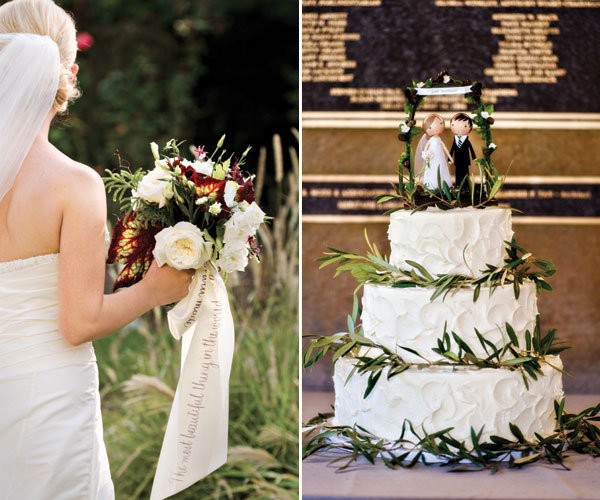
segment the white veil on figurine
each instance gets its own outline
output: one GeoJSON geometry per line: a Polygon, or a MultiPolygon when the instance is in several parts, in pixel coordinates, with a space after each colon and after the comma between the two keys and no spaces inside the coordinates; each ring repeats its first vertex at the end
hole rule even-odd
{"type": "Polygon", "coordinates": [[[422,183],[423,179],[424,170],[426,165],[426,162],[422,155],[425,148],[430,137],[425,133],[424,133],[418,143],[415,151],[414,158],[414,177],[422,183]]]}
{"type": "Polygon", "coordinates": [[[61,69],[58,45],[50,37],[26,33],[0,33],[0,201],[11,188],[24,160],[28,153],[42,125],[52,108],[57,92],[61,69]]]}

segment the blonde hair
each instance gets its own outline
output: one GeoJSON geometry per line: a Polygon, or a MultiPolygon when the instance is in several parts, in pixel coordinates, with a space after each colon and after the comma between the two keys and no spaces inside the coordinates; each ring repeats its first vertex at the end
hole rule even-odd
{"type": "Polygon", "coordinates": [[[50,0],[11,0],[0,7],[0,33],[29,33],[48,36],[58,44],[61,66],[58,88],[53,107],[57,113],[65,113],[68,104],[80,96],[80,91],[77,86],[77,80],[73,76],[71,69],[75,62],[77,51],[76,30],[74,20],[67,12],[50,0]]]}
{"type": "Polygon", "coordinates": [[[445,125],[443,117],[438,114],[433,113],[426,116],[423,121],[423,125],[422,127],[426,133],[427,129],[433,122],[436,118],[441,120],[442,124],[445,129],[445,125]]]}

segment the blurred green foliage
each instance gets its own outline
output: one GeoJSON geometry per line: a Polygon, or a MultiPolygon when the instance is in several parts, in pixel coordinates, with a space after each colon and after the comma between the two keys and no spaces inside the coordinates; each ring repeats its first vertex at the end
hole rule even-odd
{"type": "MultiPolygon", "coordinates": [[[[245,500],[297,500],[299,487],[298,389],[298,348],[297,307],[282,300],[282,295],[273,294],[266,304],[257,304],[255,308],[240,307],[235,300],[231,301],[235,318],[236,340],[230,383],[229,442],[228,462],[205,478],[170,498],[180,500],[212,499],[245,500]]],[[[180,347],[169,333],[164,316],[159,318],[143,317],[131,326],[108,338],[95,342],[100,376],[104,433],[117,500],[148,499],[150,493],[180,367],[180,347]]]]}
{"type": "MultiPolygon", "coordinates": [[[[152,159],[148,145],[152,140],[162,144],[172,137],[213,148],[222,134],[227,133],[228,149],[240,154],[248,144],[255,145],[246,165],[249,171],[255,170],[259,146],[269,144],[274,133],[281,134],[285,149],[295,141],[289,130],[298,126],[298,2],[291,0],[127,0],[57,0],[58,4],[73,14],[79,32],[89,32],[94,38],[94,45],[88,50],[78,54],[80,88],[83,94],[51,130],[51,139],[65,154],[102,172],[106,168],[116,168],[117,164],[113,154],[118,149],[134,168],[150,168],[152,159]]],[[[264,202],[268,212],[270,201],[268,197],[264,202]]]]}

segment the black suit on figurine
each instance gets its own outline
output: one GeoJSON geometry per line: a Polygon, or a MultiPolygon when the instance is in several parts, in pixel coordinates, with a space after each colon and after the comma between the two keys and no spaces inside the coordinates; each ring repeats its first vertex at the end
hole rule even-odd
{"type": "Polygon", "coordinates": [[[460,186],[464,178],[468,176],[471,159],[476,159],[476,155],[470,142],[468,136],[462,142],[460,148],[457,143],[458,136],[455,136],[450,152],[450,154],[453,158],[455,166],[456,177],[455,182],[456,187],[460,186]]]}

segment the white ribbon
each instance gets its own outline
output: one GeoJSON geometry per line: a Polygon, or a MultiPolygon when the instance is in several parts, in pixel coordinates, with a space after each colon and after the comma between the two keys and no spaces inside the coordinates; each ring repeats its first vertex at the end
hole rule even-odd
{"type": "Polygon", "coordinates": [[[423,88],[417,88],[417,95],[444,95],[461,94],[465,94],[471,92],[471,85],[467,86],[455,87],[445,87],[423,88]]]}
{"type": "Polygon", "coordinates": [[[229,379],[234,346],[234,326],[225,285],[213,264],[197,269],[190,286],[191,290],[168,314],[168,322],[171,333],[176,339],[182,338],[182,369],[166,430],[151,493],[150,500],[161,500],[181,491],[209,474],[225,463],[227,458],[228,411],[229,403],[229,379]]]}

